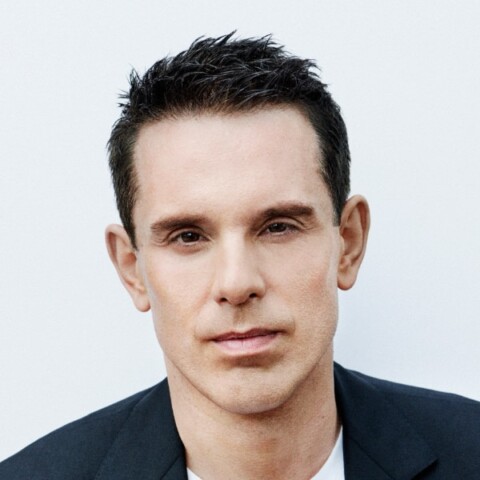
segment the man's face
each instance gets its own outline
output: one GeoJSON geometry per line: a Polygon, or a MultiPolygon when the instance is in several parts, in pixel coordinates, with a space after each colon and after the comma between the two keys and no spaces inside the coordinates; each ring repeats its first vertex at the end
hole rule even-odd
{"type": "Polygon", "coordinates": [[[210,401],[231,412],[252,413],[268,411],[285,403],[309,380],[317,380],[332,367],[332,343],[337,321],[337,274],[341,244],[339,228],[334,226],[333,207],[326,187],[319,173],[319,147],[313,128],[300,112],[292,108],[271,108],[249,113],[189,116],[157,122],[142,128],[136,145],[135,158],[140,193],[134,211],[138,246],[136,270],[144,289],[141,309],[151,308],[157,336],[164,352],[169,379],[204,401],[210,401]]]}

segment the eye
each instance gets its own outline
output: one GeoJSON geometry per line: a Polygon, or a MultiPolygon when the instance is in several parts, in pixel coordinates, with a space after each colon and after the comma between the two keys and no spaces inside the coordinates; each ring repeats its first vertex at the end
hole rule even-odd
{"type": "Polygon", "coordinates": [[[172,238],[172,242],[175,242],[181,244],[191,244],[199,242],[201,240],[201,236],[199,233],[192,231],[184,231],[172,238]]]}
{"type": "Polygon", "coordinates": [[[276,222],[278,223],[274,223],[268,226],[267,229],[270,233],[282,233],[284,232],[288,229],[288,225],[284,223],[276,222]]]}
{"type": "Polygon", "coordinates": [[[268,233],[274,235],[278,235],[288,233],[297,230],[297,228],[293,225],[288,223],[282,222],[276,222],[269,224],[266,228],[266,233],[268,233]]]}

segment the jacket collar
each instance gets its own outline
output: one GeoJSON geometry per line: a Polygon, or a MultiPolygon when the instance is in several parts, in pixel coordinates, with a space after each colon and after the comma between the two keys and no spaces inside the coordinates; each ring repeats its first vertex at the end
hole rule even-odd
{"type": "Polygon", "coordinates": [[[133,479],[152,480],[187,480],[186,465],[184,448],[175,425],[167,381],[164,380],[147,394],[135,407],[112,445],[94,480],[129,480],[133,479]]]}
{"type": "Polygon", "coordinates": [[[367,479],[374,480],[397,480],[412,479],[436,461],[436,457],[429,446],[408,421],[399,408],[390,401],[370,377],[344,369],[341,365],[335,364],[335,385],[336,399],[343,425],[345,475],[347,480],[367,479]]]}
{"type": "MultiPolygon", "coordinates": [[[[335,394],[343,425],[345,476],[346,480],[401,480],[412,479],[436,460],[429,446],[394,404],[390,402],[382,392],[369,377],[345,369],[335,363],[335,394]]],[[[152,390],[136,405],[106,456],[94,480],[130,480],[135,477],[144,480],[187,480],[184,448],[176,428],[169,393],[168,384],[165,380],[152,390]]]]}

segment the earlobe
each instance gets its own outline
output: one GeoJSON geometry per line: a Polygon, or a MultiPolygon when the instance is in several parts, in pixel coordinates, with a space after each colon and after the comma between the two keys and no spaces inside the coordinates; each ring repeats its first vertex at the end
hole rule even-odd
{"type": "Polygon", "coordinates": [[[105,236],[107,249],[111,260],[123,284],[129,293],[136,307],[140,311],[145,312],[150,309],[150,305],[143,279],[139,271],[137,255],[124,228],[120,225],[109,225],[106,229],[105,236]]]}
{"type": "Polygon", "coordinates": [[[343,290],[349,290],[354,284],[365,253],[370,223],[370,216],[368,203],[364,197],[356,195],[349,199],[345,205],[342,214],[340,226],[341,244],[342,245],[340,253],[337,277],[337,283],[339,288],[343,290]]]}

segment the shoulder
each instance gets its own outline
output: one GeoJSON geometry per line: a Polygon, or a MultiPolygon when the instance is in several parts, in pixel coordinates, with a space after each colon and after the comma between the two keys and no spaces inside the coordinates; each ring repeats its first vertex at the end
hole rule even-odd
{"type": "Polygon", "coordinates": [[[415,425],[421,425],[425,422],[429,427],[434,423],[439,425],[434,430],[445,428],[450,430],[462,427],[466,435],[472,426],[477,427],[476,432],[478,437],[478,430],[480,418],[480,402],[459,395],[422,388],[393,382],[376,378],[357,372],[344,370],[358,381],[365,383],[374,388],[403,412],[405,416],[415,421],[415,425]]]}
{"type": "Polygon", "coordinates": [[[397,406],[411,423],[439,450],[446,448],[459,451],[463,456],[469,451],[473,454],[480,455],[480,402],[458,395],[395,383],[368,377],[370,382],[393,404],[397,406]]]}
{"type": "MultiPolygon", "coordinates": [[[[383,447],[387,438],[391,444],[401,445],[404,449],[408,443],[406,434],[418,436],[425,442],[438,460],[437,469],[447,472],[465,472],[465,476],[480,467],[480,402],[457,395],[392,382],[372,377],[335,365],[336,389],[341,392],[338,399],[346,419],[354,431],[353,436],[361,437],[360,430],[382,432],[383,447]]],[[[376,439],[367,438],[369,442],[374,443],[376,439]]],[[[368,437],[363,434],[362,439],[368,437]]]]}
{"type": "Polygon", "coordinates": [[[102,461],[118,434],[136,406],[153,391],[162,387],[162,383],[156,386],[138,393],[64,426],[43,437],[6,460],[0,464],[0,480],[38,480],[42,479],[57,480],[68,478],[72,480],[88,478],[93,478],[102,461]]]}

